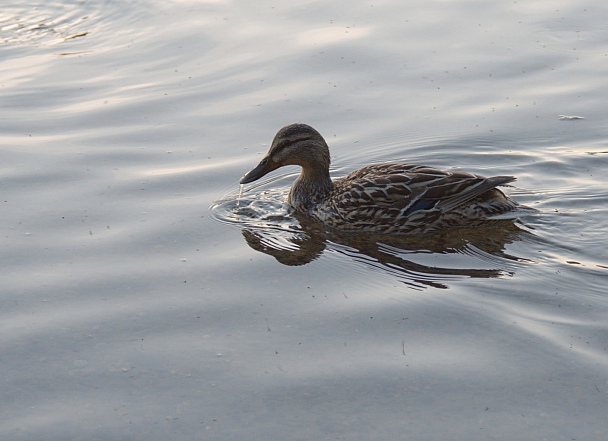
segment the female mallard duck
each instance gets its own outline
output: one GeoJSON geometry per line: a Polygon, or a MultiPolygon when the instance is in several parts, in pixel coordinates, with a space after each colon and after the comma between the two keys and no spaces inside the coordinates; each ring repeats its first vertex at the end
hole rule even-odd
{"type": "Polygon", "coordinates": [[[409,164],[380,164],[367,166],[344,177],[332,181],[329,174],[330,156],[327,144],[322,136],[313,128],[305,124],[292,124],[279,129],[268,152],[258,165],[241,178],[240,184],[251,183],[277,168],[287,165],[298,165],[302,167],[300,175],[294,182],[289,193],[288,202],[295,210],[309,214],[327,225],[345,231],[406,234],[430,232],[455,227],[474,226],[493,217],[527,209],[509,198],[497,188],[515,180],[513,176],[486,177],[462,172],[447,172],[424,166],[409,164]]]}

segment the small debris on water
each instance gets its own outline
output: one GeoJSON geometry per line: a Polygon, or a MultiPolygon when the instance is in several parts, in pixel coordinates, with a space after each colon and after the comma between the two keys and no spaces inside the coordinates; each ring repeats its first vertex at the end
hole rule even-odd
{"type": "Polygon", "coordinates": [[[64,37],[64,41],[81,37],[88,35],[89,32],[81,32],[83,33],[74,34],[65,38],[64,37]]]}

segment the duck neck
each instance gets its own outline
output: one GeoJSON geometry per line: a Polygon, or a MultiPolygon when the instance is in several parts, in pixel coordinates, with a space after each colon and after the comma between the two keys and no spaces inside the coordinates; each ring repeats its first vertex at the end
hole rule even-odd
{"type": "Polygon", "coordinates": [[[303,167],[300,175],[293,184],[289,196],[288,201],[297,211],[309,211],[313,206],[318,204],[329,195],[333,187],[333,183],[329,175],[329,170],[317,170],[307,167],[303,167]]]}

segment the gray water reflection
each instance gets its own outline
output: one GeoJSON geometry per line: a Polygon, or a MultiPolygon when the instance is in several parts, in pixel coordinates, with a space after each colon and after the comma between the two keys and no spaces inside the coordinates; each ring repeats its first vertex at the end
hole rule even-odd
{"type": "Polygon", "coordinates": [[[11,1],[0,9],[1,233],[2,255],[0,440],[241,439],[569,440],[608,440],[607,267],[608,204],[604,173],[608,169],[606,112],[607,8],[606,2],[422,2],[389,0],[376,2],[170,0],[11,1]],[[240,211],[228,204],[219,224],[204,209],[237,185],[238,179],[265,151],[278,126],[303,120],[327,134],[339,176],[374,161],[400,160],[474,172],[517,175],[514,199],[543,211],[538,217],[487,231],[488,240],[471,235],[430,244],[345,237],[311,227],[286,212],[280,192],[254,202],[247,193],[240,211]],[[287,260],[306,243],[305,265],[289,266],[251,248],[242,235],[287,260]],[[559,120],[559,114],[585,116],[584,120],[559,120]]]}

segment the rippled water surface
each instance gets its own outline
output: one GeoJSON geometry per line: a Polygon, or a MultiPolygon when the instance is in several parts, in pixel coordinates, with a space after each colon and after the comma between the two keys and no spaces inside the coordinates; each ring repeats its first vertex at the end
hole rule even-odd
{"type": "Polygon", "coordinates": [[[2,378],[0,439],[13,440],[58,439],[214,439],[608,440],[608,252],[607,140],[608,8],[601,2],[348,2],[106,1],[14,2],[0,10],[0,149],[2,270],[1,315],[2,378]],[[284,200],[298,169],[280,169],[239,193],[238,179],[261,159],[277,129],[290,122],[307,122],[325,135],[332,153],[331,176],[338,177],[372,162],[403,161],[488,175],[516,175],[515,186],[504,190],[515,199],[538,210],[538,214],[479,227],[415,238],[339,233],[290,211],[284,200]]]}

